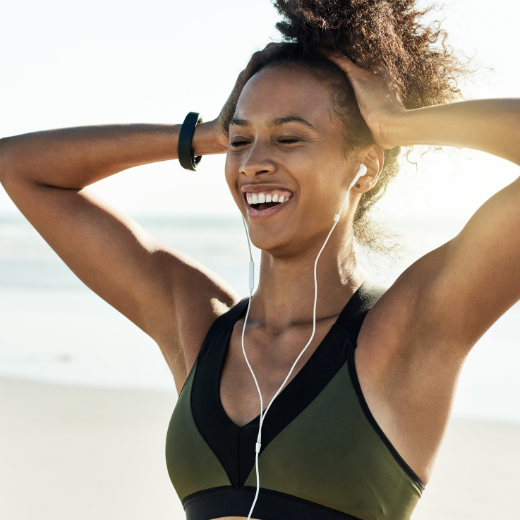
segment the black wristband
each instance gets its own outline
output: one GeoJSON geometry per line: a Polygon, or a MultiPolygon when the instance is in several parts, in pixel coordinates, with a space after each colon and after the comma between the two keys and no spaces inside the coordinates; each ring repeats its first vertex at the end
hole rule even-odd
{"type": "Polygon", "coordinates": [[[199,113],[194,112],[190,112],[186,117],[181,127],[178,142],[178,158],[181,166],[185,169],[195,171],[198,164],[203,156],[195,157],[194,150],[192,147],[192,141],[196,125],[203,122],[199,113]]]}

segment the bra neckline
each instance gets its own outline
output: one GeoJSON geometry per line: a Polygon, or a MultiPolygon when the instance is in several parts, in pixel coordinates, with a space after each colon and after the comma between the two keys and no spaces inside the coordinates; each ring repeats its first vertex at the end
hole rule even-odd
{"type": "MultiPolygon", "coordinates": [[[[209,332],[196,364],[191,395],[191,411],[197,428],[224,468],[233,486],[242,487],[254,466],[255,452],[259,422],[259,415],[242,427],[234,423],[224,410],[220,396],[220,387],[222,371],[232,331],[235,324],[245,311],[248,300],[245,299],[216,321],[209,332]]],[[[355,341],[365,314],[365,300],[361,286],[349,300],[335,322],[307,361],[273,402],[262,428],[262,444],[260,456],[272,440],[300,414],[310,405],[347,361],[349,348],[355,348],[355,341]]]]}
{"type": "MultiPolygon", "coordinates": [[[[219,361],[219,365],[214,368],[218,375],[218,394],[214,404],[218,407],[220,416],[225,416],[225,420],[236,428],[240,430],[246,429],[254,427],[258,430],[260,418],[260,413],[249,422],[241,426],[236,423],[229,417],[222,403],[221,392],[222,375],[225,362],[229,350],[231,338],[236,324],[243,315],[247,307],[247,305],[227,334],[219,361]]],[[[292,392],[285,392],[291,386],[299,386],[298,382],[292,385],[296,380],[304,378],[305,373],[312,369],[316,358],[320,356],[322,350],[326,349],[329,338],[333,330],[337,326],[341,313],[340,313],[309,358],[284,387],[274,401],[266,417],[275,412],[275,405],[280,399],[285,402],[287,394],[292,392]],[[303,371],[304,376],[298,378],[303,371]],[[310,368],[306,368],[309,364],[310,368]]]]}

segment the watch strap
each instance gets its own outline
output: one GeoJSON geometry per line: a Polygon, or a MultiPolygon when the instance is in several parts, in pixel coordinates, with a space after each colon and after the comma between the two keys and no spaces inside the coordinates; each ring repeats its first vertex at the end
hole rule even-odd
{"type": "Polygon", "coordinates": [[[181,127],[178,140],[178,158],[181,166],[185,169],[195,171],[198,164],[203,156],[195,156],[195,152],[192,146],[193,136],[197,125],[203,122],[198,112],[190,112],[186,117],[181,127]]]}

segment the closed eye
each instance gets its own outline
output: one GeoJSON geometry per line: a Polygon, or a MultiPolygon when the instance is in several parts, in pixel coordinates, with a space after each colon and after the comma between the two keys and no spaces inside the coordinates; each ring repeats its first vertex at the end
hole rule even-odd
{"type": "Polygon", "coordinates": [[[300,140],[302,139],[294,138],[283,138],[278,140],[280,141],[278,142],[285,144],[291,144],[302,141],[300,140]]]}
{"type": "Polygon", "coordinates": [[[237,148],[244,145],[249,144],[249,141],[243,140],[235,140],[237,141],[232,141],[230,144],[231,147],[236,148],[237,148]]]}
{"type": "Polygon", "coordinates": [[[283,145],[290,145],[298,143],[311,143],[315,141],[314,137],[307,135],[290,135],[279,135],[277,138],[277,142],[283,145]]]}
{"type": "MultiPolygon", "coordinates": [[[[282,137],[277,139],[277,142],[284,145],[290,145],[302,142],[312,141],[312,139],[300,137],[291,137],[282,137]]],[[[251,141],[246,139],[238,139],[230,141],[230,146],[233,148],[238,148],[246,145],[251,144],[251,141]]]]}

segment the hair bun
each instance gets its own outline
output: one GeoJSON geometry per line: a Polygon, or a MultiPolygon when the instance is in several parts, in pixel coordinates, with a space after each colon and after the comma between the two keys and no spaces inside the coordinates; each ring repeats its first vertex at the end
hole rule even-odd
{"type": "Polygon", "coordinates": [[[417,9],[417,0],[274,0],[274,5],[283,18],[276,26],[286,41],[296,43],[311,53],[327,49],[341,52],[362,66],[383,68],[387,77],[407,108],[415,108],[450,101],[460,96],[456,79],[466,72],[466,67],[445,43],[447,34],[440,28],[440,22],[426,23],[425,16],[433,10],[434,6],[417,9]]]}
{"type": "Polygon", "coordinates": [[[316,48],[333,48],[340,49],[351,43],[351,35],[360,23],[354,19],[359,17],[359,4],[368,2],[359,1],[323,0],[277,0],[273,3],[279,12],[285,19],[277,24],[277,28],[287,40],[300,44],[310,51],[316,50],[316,48]]]}

